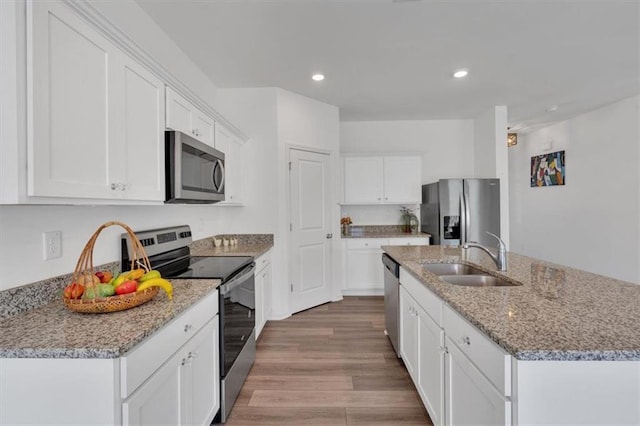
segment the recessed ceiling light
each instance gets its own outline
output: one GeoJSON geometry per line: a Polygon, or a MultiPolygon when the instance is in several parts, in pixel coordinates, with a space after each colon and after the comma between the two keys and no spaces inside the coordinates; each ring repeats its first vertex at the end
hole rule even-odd
{"type": "Polygon", "coordinates": [[[324,80],[325,76],[322,74],[318,73],[313,75],[312,74],[312,79],[317,82],[324,80]]]}
{"type": "Polygon", "coordinates": [[[468,74],[468,70],[466,69],[459,69],[454,72],[453,75],[456,78],[462,78],[467,76],[468,74]]]}
{"type": "Polygon", "coordinates": [[[554,112],[558,110],[558,106],[556,105],[550,105],[552,106],[548,106],[546,109],[547,112],[554,112]]]}

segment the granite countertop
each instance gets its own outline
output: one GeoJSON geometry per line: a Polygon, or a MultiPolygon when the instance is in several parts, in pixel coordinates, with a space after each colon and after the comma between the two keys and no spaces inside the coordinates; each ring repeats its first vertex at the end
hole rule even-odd
{"type": "Polygon", "coordinates": [[[69,311],[60,300],[53,301],[42,306],[0,320],[0,358],[116,358],[121,356],[220,286],[220,280],[203,280],[175,279],[171,281],[174,287],[173,300],[169,300],[164,292],[160,291],[156,297],[149,302],[131,309],[119,312],[100,314],[85,314],[69,311]]]}
{"type": "MultiPolygon", "coordinates": [[[[273,247],[273,234],[248,234],[246,235],[240,235],[236,236],[238,240],[238,244],[234,245],[214,247],[214,237],[204,239],[193,242],[190,246],[191,256],[248,256],[256,258],[265,253],[273,247]]],[[[227,236],[219,236],[221,239],[227,236]]]]}
{"type": "Polygon", "coordinates": [[[457,247],[431,246],[384,246],[381,248],[448,304],[518,360],[629,360],[640,361],[640,285],[614,279],[508,252],[507,272],[497,272],[494,262],[484,253],[477,249],[465,250],[457,247]],[[422,268],[422,263],[453,263],[460,262],[478,266],[486,272],[523,284],[519,286],[499,287],[466,287],[449,284],[422,268]]]}
{"type": "Polygon", "coordinates": [[[431,234],[419,232],[415,233],[408,233],[403,231],[403,227],[398,225],[359,225],[361,226],[351,225],[347,234],[342,234],[340,237],[344,239],[357,238],[429,238],[431,234]]]}

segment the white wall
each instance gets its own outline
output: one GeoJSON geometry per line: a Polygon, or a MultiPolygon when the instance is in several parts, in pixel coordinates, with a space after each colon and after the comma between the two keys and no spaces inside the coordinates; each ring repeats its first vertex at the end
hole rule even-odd
{"type": "Polygon", "coordinates": [[[422,183],[428,183],[434,182],[441,178],[459,178],[472,176],[474,171],[473,148],[473,120],[413,120],[411,121],[374,121],[340,122],[340,152],[345,153],[388,152],[420,152],[422,156],[422,183]]]}
{"type": "Polygon", "coordinates": [[[500,236],[509,248],[510,240],[509,209],[509,182],[508,167],[509,161],[507,149],[507,106],[493,106],[473,120],[474,136],[474,178],[500,178],[500,236]]]}
{"type": "Polygon", "coordinates": [[[640,279],[640,223],[640,198],[639,151],[640,139],[638,123],[639,117],[638,97],[632,97],[526,135],[519,135],[518,145],[509,149],[509,173],[511,184],[511,251],[617,278],[638,283],[640,279]],[[530,188],[530,157],[544,153],[538,146],[552,140],[552,149],[545,152],[566,151],[566,186],[530,188]]]}

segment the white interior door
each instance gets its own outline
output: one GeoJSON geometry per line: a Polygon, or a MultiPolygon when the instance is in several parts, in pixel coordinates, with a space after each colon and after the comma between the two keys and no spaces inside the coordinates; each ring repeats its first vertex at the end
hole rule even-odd
{"type": "Polygon", "coordinates": [[[292,313],[298,312],[331,301],[331,228],[330,219],[331,207],[329,201],[331,197],[331,160],[330,155],[291,148],[290,153],[290,205],[291,227],[291,260],[290,264],[291,290],[291,303],[292,313]]]}

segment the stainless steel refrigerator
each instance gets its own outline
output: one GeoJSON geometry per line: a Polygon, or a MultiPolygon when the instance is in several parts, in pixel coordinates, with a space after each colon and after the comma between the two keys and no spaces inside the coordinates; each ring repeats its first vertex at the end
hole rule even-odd
{"type": "Polygon", "coordinates": [[[466,242],[472,241],[489,246],[495,246],[495,239],[485,233],[488,231],[500,236],[500,186],[499,179],[442,179],[437,182],[422,186],[421,223],[421,230],[432,235],[431,244],[442,245],[460,245],[466,242]]]}

